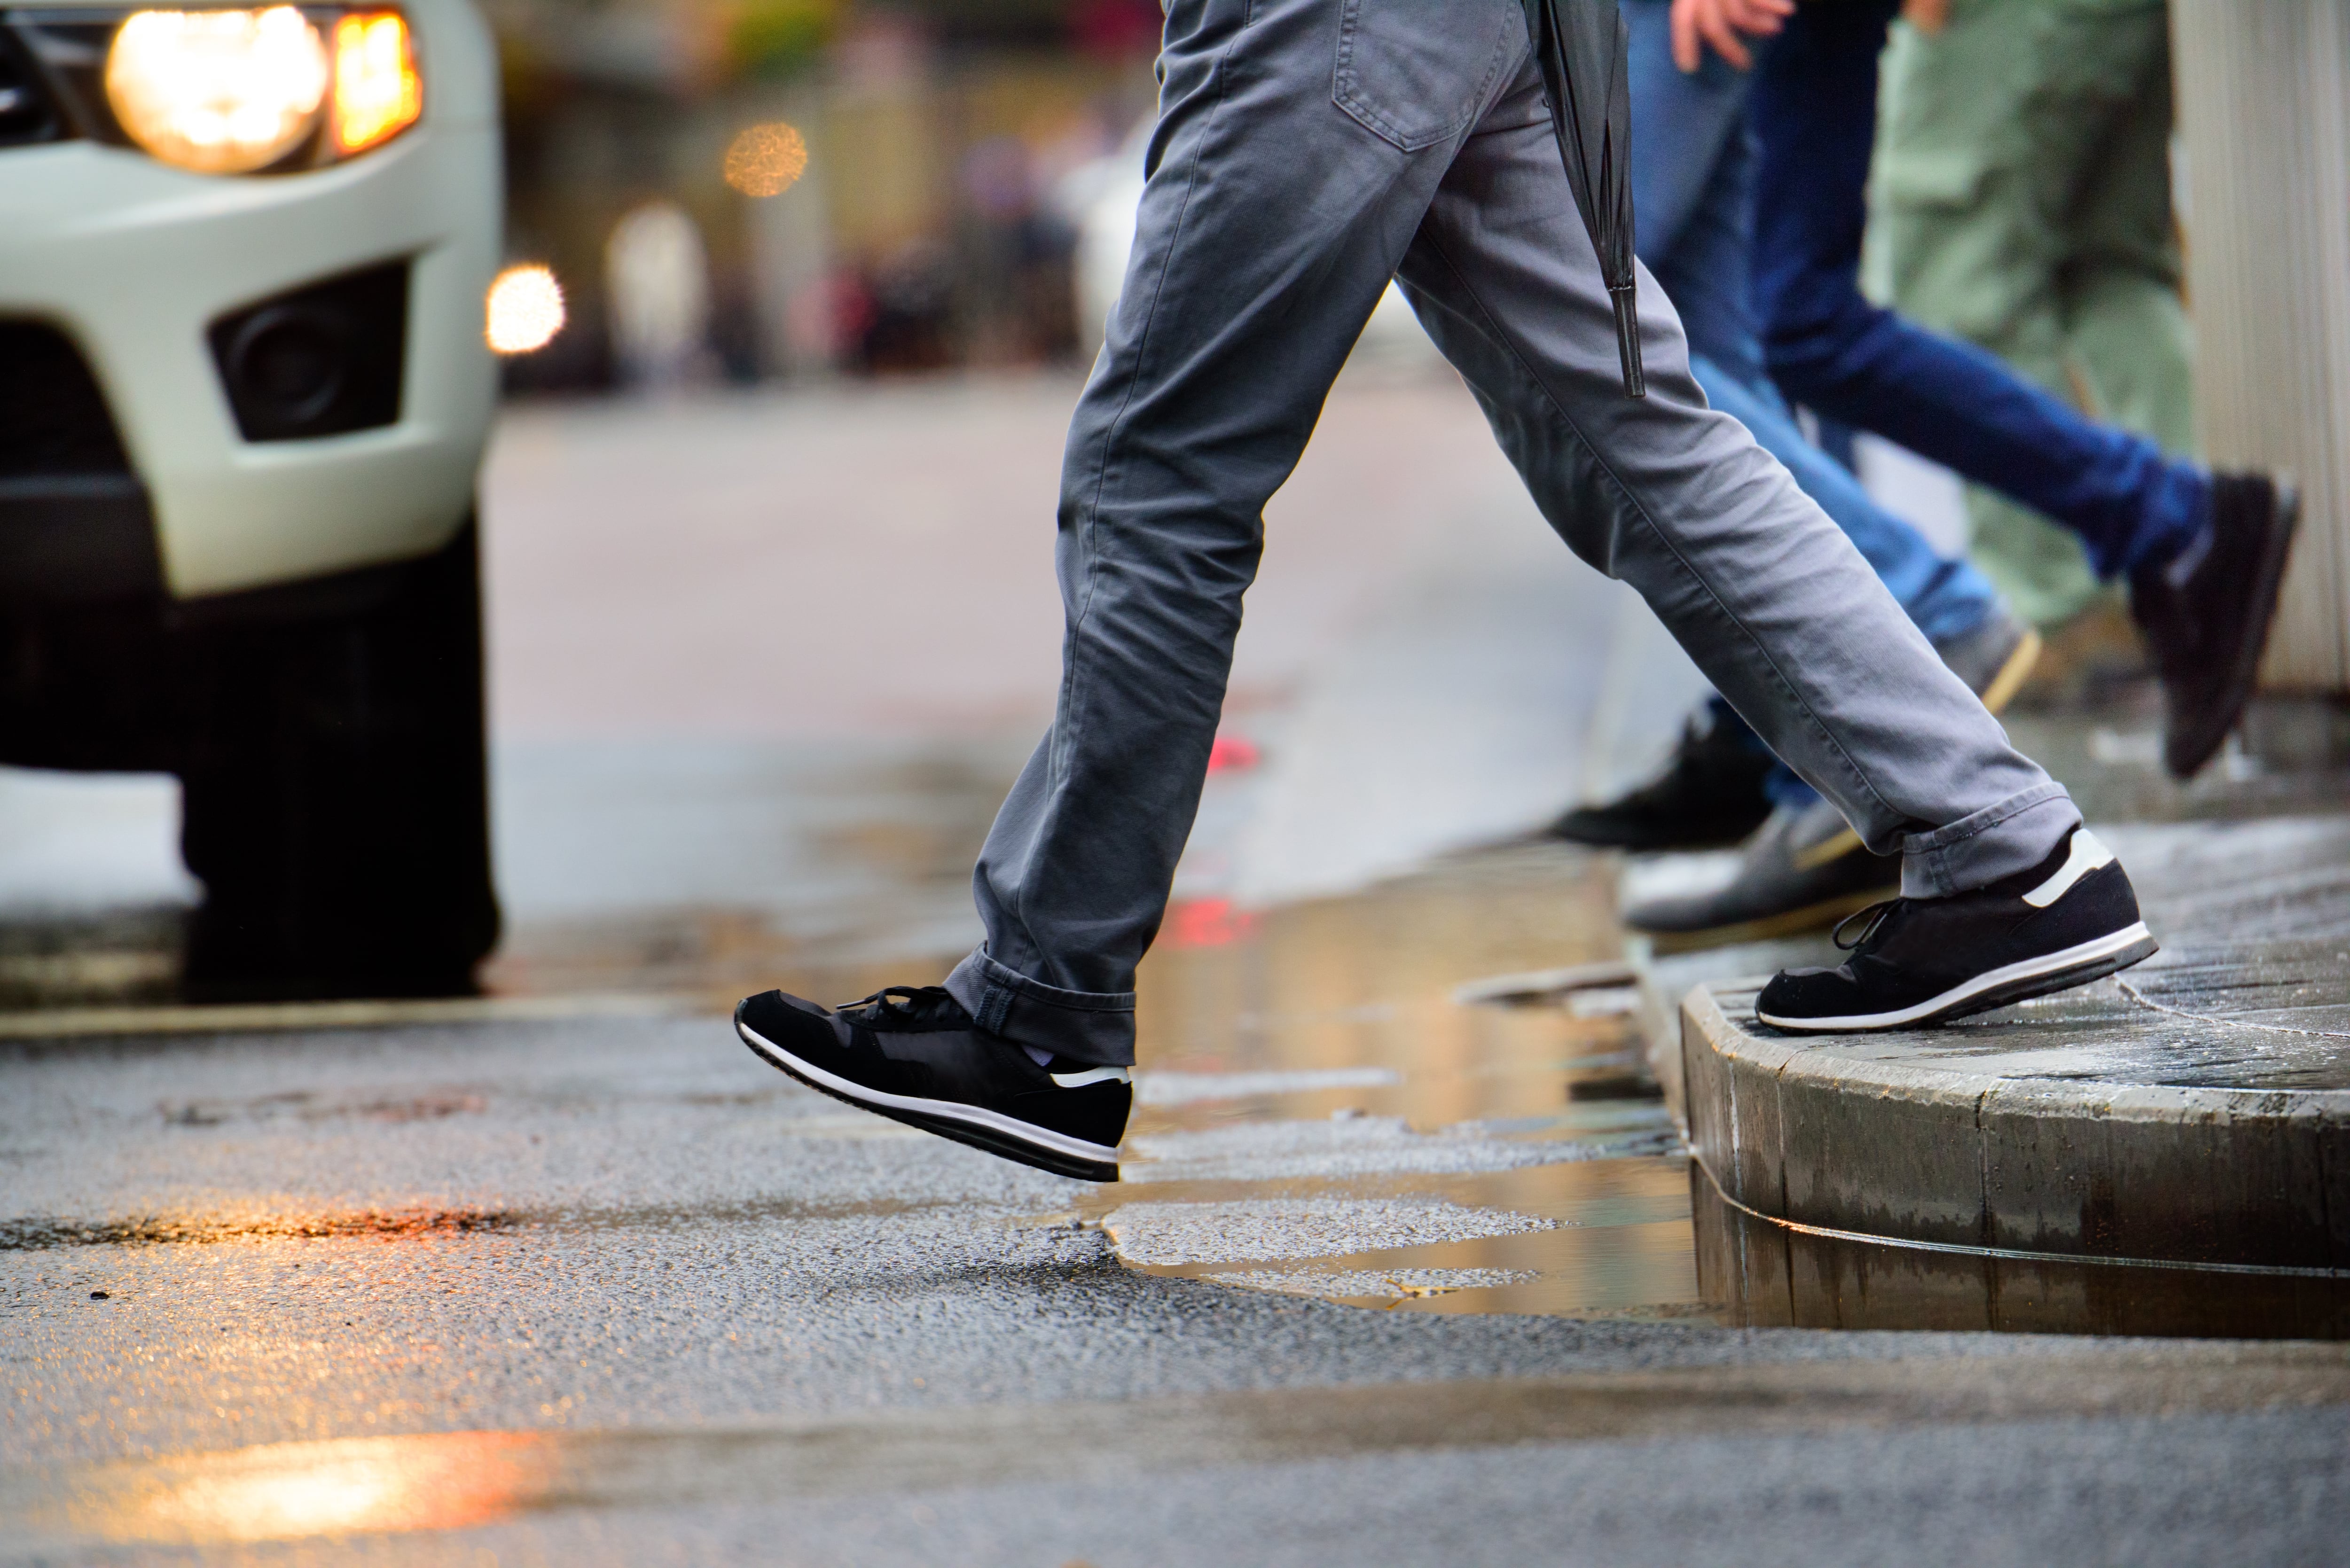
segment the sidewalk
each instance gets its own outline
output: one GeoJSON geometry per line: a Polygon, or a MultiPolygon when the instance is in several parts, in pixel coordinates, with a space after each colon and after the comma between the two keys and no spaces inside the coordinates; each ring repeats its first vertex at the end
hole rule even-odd
{"type": "Polygon", "coordinates": [[[1693,1147],[1701,1292],[1749,1324],[2350,1338],[2350,817],[2099,827],[2129,868],[2164,951],[2125,975],[1936,1030],[1820,1039],[1780,1035],[1753,1021],[1758,978],[1783,962],[1835,961],[1822,941],[1680,956],[1648,966],[1650,1002],[1679,999],[1678,1028],[1652,1032],[1653,1060],[1693,1147]]]}

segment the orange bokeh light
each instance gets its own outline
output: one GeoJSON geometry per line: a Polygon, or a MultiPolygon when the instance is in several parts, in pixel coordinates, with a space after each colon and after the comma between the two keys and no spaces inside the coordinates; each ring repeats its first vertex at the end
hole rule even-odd
{"type": "Polygon", "coordinates": [[[736,135],[727,149],[722,169],[728,185],[748,196],[761,199],[779,194],[801,178],[808,161],[808,151],[802,134],[787,123],[775,122],[750,126],[736,135]]]}
{"type": "Polygon", "coordinates": [[[338,21],[334,30],[335,88],[332,127],[338,151],[351,154],[389,140],[421,118],[422,85],[415,64],[412,39],[405,19],[395,12],[349,14],[338,21]]]}

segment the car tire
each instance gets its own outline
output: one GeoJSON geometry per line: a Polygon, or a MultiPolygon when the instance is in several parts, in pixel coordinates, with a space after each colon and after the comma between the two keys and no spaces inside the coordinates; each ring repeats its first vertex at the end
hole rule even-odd
{"type": "Polygon", "coordinates": [[[192,669],[182,758],[184,862],[206,889],[189,932],[183,994],[205,1002],[473,994],[473,971],[499,936],[488,827],[477,529],[470,520],[448,547],[413,563],[353,575],[343,604],[194,628],[204,650],[192,669]]]}

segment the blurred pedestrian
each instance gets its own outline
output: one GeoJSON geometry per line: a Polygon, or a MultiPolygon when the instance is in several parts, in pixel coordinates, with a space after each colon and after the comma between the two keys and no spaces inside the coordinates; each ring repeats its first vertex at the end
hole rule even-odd
{"type": "Polygon", "coordinates": [[[614,226],[606,245],[606,266],[616,358],[628,382],[652,389],[675,389],[696,378],[707,357],[712,305],[708,257],[698,225],[681,207],[665,200],[653,200],[633,208],[614,226]]]}
{"type": "MultiPolygon", "coordinates": [[[[1894,28],[1884,59],[1864,272],[1873,295],[1922,325],[1976,344],[2082,412],[2146,436],[2171,454],[2194,453],[2192,367],[2169,164],[2173,116],[2168,19],[2165,0],[1955,0],[1944,16],[1918,11],[1894,28]]],[[[2026,618],[2045,628],[2063,622],[2105,595],[2077,538],[1993,491],[1970,486],[1970,555],[2026,618]]]]}
{"type": "MultiPolygon", "coordinates": [[[[1136,966],[1156,934],[1208,765],[1244,594],[1260,557],[1263,505],[1296,464],[1338,370],[1391,276],[1472,392],[1544,516],[1584,560],[1633,585],[1758,734],[1836,805],[1874,848],[1903,854],[1902,893],[1864,920],[1849,963],[1776,976],[1758,1001],[1766,1025],[1809,1032],[1929,1023],[2112,972],[2155,950],[2124,871],[2085,827],[2065,790],[2014,749],[1972,692],[1947,669],[1847,539],[1736,421],[1706,405],[1673,306],[1644,268],[1633,267],[1648,395],[1627,397],[1612,299],[1571,192],[1520,0],[1170,0],[1161,56],[1162,103],[1126,286],[1071,427],[1059,506],[1058,566],[1067,615],[1056,718],[999,813],[973,878],[987,937],[940,987],[894,987],[837,1011],[771,991],[740,1005],[737,1031],[764,1060],[847,1101],[1048,1170],[1111,1180],[1131,1098],[1136,966]]],[[[873,636],[892,633],[887,591],[872,597],[873,636]]]]}
{"type": "Polygon", "coordinates": [[[1769,369],[1784,394],[1831,417],[1881,435],[2041,512],[2076,535],[2097,577],[2126,583],[2167,699],[2165,763],[2177,777],[2190,777],[2216,754],[2248,701],[2274,609],[2299,507],[2291,487],[2262,474],[2215,474],[2140,436],[2090,421],[1978,348],[1927,331],[1863,297],[1858,283],[1882,54],[1898,0],[1672,0],[1676,57],[1685,71],[1699,68],[1707,46],[1755,73],[1750,112],[1758,149],[1754,290],[1769,369]]]}

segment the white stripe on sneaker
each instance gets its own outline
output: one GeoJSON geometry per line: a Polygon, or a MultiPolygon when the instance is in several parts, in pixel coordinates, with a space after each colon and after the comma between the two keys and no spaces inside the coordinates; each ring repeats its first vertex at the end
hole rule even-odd
{"type": "Polygon", "coordinates": [[[1053,1073],[1048,1075],[1055,1085],[1063,1088],[1074,1088],[1104,1082],[1131,1083],[1130,1070],[1122,1066],[1104,1066],[1073,1073],[1053,1073]]]}
{"type": "Polygon", "coordinates": [[[980,1106],[891,1094],[863,1085],[832,1074],[789,1053],[738,1021],[736,1029],[746,1044],[771,1060],[853,1102],[913,1112],[987,1129],[1073,1158],[1115,1165],[1119,1154],[1115,1147],[1102,1146],[1040,1127],[980,1106]]]}
{"type": "Polygon", "coordinates": [[[2142,920],[2108,936],[1981,974],[1932,998],[1908,1007],[1881,1013],[1821,1018],[1784,1018],[1757,1011],[1757,1020],[1772,1027],[1795,1033],[1842,1033],[1896,1028],[1937,1015],[1991,990],[2019,981],[2048,976],[2116,956],[2140,941],[2152,942],[2151,933],[2142,920]]]}
{"type": "Polygon", "coordinates": [[[2048,880],[2022,895],[2025,903],[2043,909],[2051,906],[2085,875],[2116,860],[2113,853],[2085,826],[2074,830],[2066,861],[2048,880]]]}

